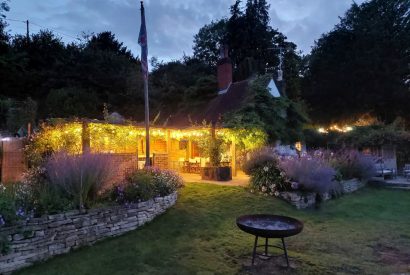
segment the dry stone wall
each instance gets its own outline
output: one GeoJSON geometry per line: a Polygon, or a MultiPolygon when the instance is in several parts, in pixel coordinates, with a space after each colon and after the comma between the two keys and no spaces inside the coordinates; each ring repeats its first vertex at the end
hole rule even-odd
{"type": "MultiPolygon", "coordinates": [[[[303,209],[315,206],[317,204],[321,201],[326,201],[332,199],[331,194],[327,193],[317,194],[313,192],[307,192],[294,191],[290,192],[280,192],[278,196],[293,205],[298,209],[303,209]]],[[[352,179],[350,180],[342,181],[340,184],[342,194],[346,194],[354,192],[361,188],[365,186],[365,182],[361,181],[357,179],[352,179]]]]}
{"type": "Polygon", "coordinates": [[[135,229],[154,219],[176,203],[177,197],[176,192],[168,196],[156,198],[145,202],[124,206],[115,206],[104,208],[91,209],[84,213],[77,211],[72,211],[60,214],[46,216],[39,218],[35,218],[22,224],[18,224],[12,227],[0,227],[0,235],[8,237],[10,245],[10,250],[8,254],[4,255],[0,255],[0,274],[6,274],[16,270],[33,264],[33,263],[47,259],[55,255],[66,253],[72,249],[91,244],[108,237],[116,236],[135,229]]]}

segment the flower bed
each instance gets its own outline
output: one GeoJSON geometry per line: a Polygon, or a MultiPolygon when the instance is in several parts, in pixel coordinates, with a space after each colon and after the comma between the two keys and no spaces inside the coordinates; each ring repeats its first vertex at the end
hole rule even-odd
{"type": "Polygon", "coordinates": [[[66,253],[73,249],[92,244],[97,241],[108,237],[120,235],[124,233],[135,229],[145,224],[164,212],[170,207],[174,205],[177,199],[177,193],[175,192],[167,196],[154,198],[147,201],[138,203],[90,209],[83,212],[78,210],[52,215],[45,215],[41,217],[19,222],[12,226],[0,227],[0,234],[6,238],[4,246],[7,246],[8,253],[0,256],[0,274],[11,272],[30,265],[38,261],[42,261],[55,255],[66,253]]]}
{"type": "Polygon", "coordinates": [[[95,154],[71,155],[63,153],[56,153],[44,160],[42,166],[30,169],[25,176],[23,181],[5,186],[0,184],[0,274],[11,271],[58,254],[64,253],[72,249],[109,236],[117,235],[136,228],[153,218],[175,203],[176,199],[176,192],[183,184],[181,177],[173,171],[162,170],[155,168],[137,170],[128,175],[124,181],[119,183],[113,183],[111,177],[113,169],[108,156],[95,154]]]}
{"type": "Polygon", "coordinates": [[[264,194],[278,197],[287,201],[299,209],[306,208],[316,205],[323,201],[338,197],[340,195],[353,192],[364,186],[366,181],[373,175],[375,170],[373,161],[369,158],[355,151],[344,151],[336,153],[325,151],[317,151],[312,154],[306,155],[299,157],[279,157],[273,149],[269,148],[264,148],[253,152],[244,167],[244,171],[251,176],[250,183],[251,192],[258,192],[264,194]]]}

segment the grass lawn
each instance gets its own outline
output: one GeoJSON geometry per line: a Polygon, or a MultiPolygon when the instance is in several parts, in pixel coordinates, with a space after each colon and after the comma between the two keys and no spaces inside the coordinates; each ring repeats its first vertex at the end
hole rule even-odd
{"type": "Polygon", "coordinates": [[[388,274],[392,272],[410,272],[410,192],[393,190],[367,188],[350,195],[326,203],[319,209],[299,211],[279,199],[251,194],[240,187],[230,187],[205,184],[188,184],[181,191],[177,204],[165,214],[157,218],[151,223],[137,230],[116,238],[103,241],[91,247],[83,248],[65,255],[56,257],[46,262],[24,270],[19,274],[143,274],[211,274],[260,273],[311,274],[388,274]],[[270,213],[293,216],[305,222],[305,229],[300,235],[288,239],[288,249],[293,267],[289,269],[281,267],[283,259],[277,258],[276,263],[263,263],[258,261],[256,267],[250,268],[250,257],[254,238],[242,232],[236,227],[235,217],[248,213],[270,213]]]}

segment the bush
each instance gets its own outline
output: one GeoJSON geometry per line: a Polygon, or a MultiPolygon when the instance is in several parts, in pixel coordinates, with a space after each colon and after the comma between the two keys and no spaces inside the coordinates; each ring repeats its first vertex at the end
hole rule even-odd
{"type": "Polygon", "coordinates": [[[49,160],[46,165],[47,174],[51,184],[55,186],[57,192],[61,192],[65,198],[73,201],[78,208],[88,207],[96,201],[98,193],[109,183],[113,176],[113,172],[110,159],[106,155],[98,154],[69,155],[61,152],[53,155],[49,160]]]}
{"type": "Polygon", "coordinates": [[[54,214],[63,211],[75,209],[76,205],[64,195],[64,191],[58,186],[50,183],[46,169],[43,167],[35,167],[28,170],[23,176],[22,182],[16,185],[16,196],[18,200],[25,203],[20,203],[20,205],[24,205],[26,209],[30,209],[34,211],[34,215],[39,216],[43,214],[54,214]]]}
{"type": "Polygon", "coordinates": [[[145,201],[157,196],[165,196],[174,192],[179,188],[183,186],[182,178],[175,172],[167,170],[161,170],[157,168],[148,168],[143,170],[138,170],[127,177],[124,183],[116,186],[109,191],[111,200],[112,200],[120,204],[133,203],[145,201]]]}
{"type": "Polygon", "coordinates": [[[250,153],[248,158],[243,166],[243,170],[246,174],[251,175],[255,170],[264,166],[268,163],[271,162],[277,162],[277,157],[275,152],[273,148],[267,147],[263,147],[255,150],[250,153]]]}
{"type": "Polygon", "coordinates": [[[355,178],[362,180],[367,180],[375,175],[376,171],[375,163],[371,156],[366,156],[355,150],[351,150],[349,151],[342,151],[336,154],[332,163],[333,167],[339,172],[343,180],[347,180],[355,178]]]}
{"type": "Polygon", "coordinates": [[[320,193],[328,192],[333,193],[339,192],[339,186],[335,179],[337,173],[335,169],[331,167],[328,163],[319,157],[304,156],[300,158],[293,157],[284,159],[280,162],[280,166],[291,180],[294,181],[293,188],[308,191],[320,193]]]}
{"type": "Polygon", "coordinates": [[[16,214],[16,204],[14,199],[12,195],[7,189],[4,185],[0,184],[0,226],[8,224],[12,224],[17,219],[16,214]]]}
{"type": "Polygon", "coordinates": [[[154,187],[156,196],[165,196],[170,194],[174,192],[183,186],[183,180],[176,172],[169,170],[161,170],[157,168],[153,167],[155,168],[147,168],[147,171],[152,175],[153,179],[154,187]]]}
{"type": "Polygon", "coordinates": [[[249,160],[245,163],[244,167],[244,171],[251,176],[250,179],[250,186],[252,190],[256,190],[263,193],[271,195],[278,195],[278,191],[282,191],[290,189],[290,183],[287,178],[285,174],[279,167],[279,160],[272,148],[265,147],[254,151],[250,155],[249,160]]]}
{"type": "Polygon", "coordinates": [[[19,220],[27,220],[31,218],[34,214],[32,204],[28,201],[26,202],[24,198],[28,198],[31,193],[23,184],[19,183],[11,183],[6,186],[0,184],[0,226],[5,225],[9,225],[14,223],[19,220]]]}

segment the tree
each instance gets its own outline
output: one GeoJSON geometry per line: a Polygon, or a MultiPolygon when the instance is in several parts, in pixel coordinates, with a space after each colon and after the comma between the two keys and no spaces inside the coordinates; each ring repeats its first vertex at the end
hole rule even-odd
{"type": "Polygon", "coordinates": [[[35,125],[35,121],[37,116],[37,112],[38,106],[36,102],[30,98],[25,99],[27,100],[21,101],[13,101],[11,106],[9,108],[7,114],[7,126],[8,130],[15,133],[22,127],[27,129],[27,124],[31,122],[31,125],[35,125]]]}
{"type": "Polygon", "coordinates": [[[194,56],[201,61],[214,67],[218,59],[220,44],[227,44],[229,47],[229,53],[233,63],[235,80],[241,80],[246,79],[255,74],[265,74],[267,70],[271,72],[278,70],[280,50],[281,48],[285,63],[284,72],[289,98],[298,98],[300,94],[300,86],[299,79],[301,59],[296,50],[296,44],[288,42],[283,34],[269,26],[269,6],[265,0],[247,0],[245,11],[241,9],[241,1],[237,0],[230,8],[230,16],[228,20],[222,19],[205,26],[200,29],[194,40],[194,56]]]}
{"type": "Polygon", "coordinates": [[[409,80],[410,70],[410,15],[410,2],[406,0],[372,0],[359,5],[354,3],[341,20],[332,31],[322,36],[316,43],[309,58],[303,86],[303,97],[310,106],[311,114],[315,121],[323,123],[329,123],[333,121],[353,121],[364,114],[369,113],[377,117],[380,121],[391,122],[399,115],[409,120],[408,105],[410,98],[410,84],[409,80]]]}
{"type": "Polygon", "coordinates": [[[237,110],[228,114],[224,118],[224,125],[229,128],[262,129],[268,134],[268,143],[273,143],[279,140],[283,142],[293,143],[292,142],[303,140],[302,130],[304,125],[308,120],[302,104],[292,101],[285,97],[275,98],[268,93],[266,84],[269,80],[269,76],[265,75],[257,78],[251,83],[249,97],[245,101],[246,103],[237,110]]]}
{"type": "Polygon", "coordinates": [[[207,64],[212,67],[216,67],[217,62],[219,58],[220,45],[226,38],[226,31],[227,23],[226,19],[221,19],[221,20],[213,22],[202,27],[199,31],[194,37],[194,44],[193,48],[195,57],[201,60],[207,64]]]}
{"type": "Polygon", "coordinates": [[[105,32],[98,33],[97,35],[92,35],[87,42],[86,47],[86,49],[90,49],[94,51],[100,51],[113,52],[126,57],[133,61],[135,60],[130,50],[125,47],[122,42],[120,42],[116,39],[114,34],[109,31],[105,31],[105,32]]]}
{"type": "Polygon", "coordinates": [[[213,97],[216,96],[217,88],[214,70],[200,59],[188,57],[184,57],[182,60],[165,63],[159,63],[150,76],[153,115],[161,111],[161,116],[164,120],[170,115],[179,112],[183,112],[187,113],[193,112],[206,103],[213,97]]]}
{"type": "Polygon", "coordinates": [[[92,91],[88,91],[82,88],[74,87],[64,88],[49,91],[45,104],[47,108],[47,116],[55,118],[83,117],[98,117],[99,113],[98,106],[100,103],[96,95],[92,91]]]}

